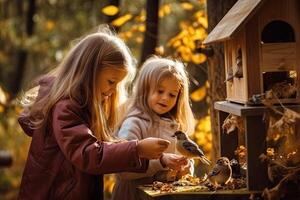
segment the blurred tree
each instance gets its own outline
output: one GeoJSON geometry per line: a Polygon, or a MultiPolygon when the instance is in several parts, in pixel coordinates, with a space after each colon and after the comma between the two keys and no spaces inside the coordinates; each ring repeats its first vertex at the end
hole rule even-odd
{"type": "MultiPolygon", "coordinates": [[[[211,124],[212,138],[213,146],[212,144],[213,160],[218,156],[219,148],[219,140],[218,131],[217,116],[213,106],[215,101],[224,100],[226,96],[226,90],[224,82],[225,78],[224,53],[223,44],[217,43],[219,44],[213,44],[214,56],[207,60],[209,64],[208,71],[208,79],[210,87],[209,90],[210,105],[211,124]]],[[[218,23],[234,4],[238,0],[228,0],[224,1],[214,0],[207,0],[208,29],[209,33],[218,23]]]]}
{"type": "Polygon", "coordinates": [[[119,31],[119,27],[115,26],[111,24],[113,21],[119,17],[119,8],[118,10],[120,3],[120,1],[118,0],[109,0],[109,2],[108,2],[111,7],[109,8],[117,10],[116,11],[116,13],[112,15],[108,15],[108,18],[107,23],[110,24],[111,28],[115,30],[117,32],[119,31]]]}
{"type": "Polygon", "coordinates": [[[141,63],[145,61],[149,55],[154,54],[155,52],[155,48],[157,47],[158,37],[158,26],[159,18],[158,14],[159,8],[159,0],[147,0],[146,7],[146,29],[144,33],[144,41],[142,51],[141,59],[141,63]]]}
{"type": "MultiPolygon", "coordinates": [[[[11,74],[10,75],[9,83],[8,88],[11,94],[11,99],[13,99],[18,93],[21,87],[23,76],[25,71],[28,54],[27,50],[22,46],[19,46],[16,52],[16,62],[11,74]]],[[[29,0],[28,3],[28,7],[26,15],[25,26],[25,34],[20,34],[25,36],[23,37],[29,38],[33,35],[34,31],[34,24],[33,17],[36,11],[36,5],[35,0],[29,0]]],[[[19,20],[21,20],[23,16],[24,11],[23,10],[23,0],[16,0],[16,8],[17,6],[16,13],[17,15],[19,20]]]]}

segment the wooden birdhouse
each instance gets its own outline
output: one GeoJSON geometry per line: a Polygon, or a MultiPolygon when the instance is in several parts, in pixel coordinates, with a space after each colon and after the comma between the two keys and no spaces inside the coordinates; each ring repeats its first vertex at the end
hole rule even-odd
{"type": "Polygon", "coordinates": [[[217,42],[224,42],[227,100],[234,102],[245,104],[249,104],[254,103],[250,100],[254,95],[263,94],[277,98],[283,103],[300,103],[300,92],[299,94],[300,80],[300,0],[239,0],[229,11],[211,32],[204,42],[205,45],[217,42]]]}

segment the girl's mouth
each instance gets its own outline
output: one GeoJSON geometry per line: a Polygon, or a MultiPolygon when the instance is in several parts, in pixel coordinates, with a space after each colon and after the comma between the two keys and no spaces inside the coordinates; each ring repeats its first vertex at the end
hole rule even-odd
{"type": "Polygon", "coordinates": [[[158,105],[165,108],[166,106],[167,108],[167,105],[160,103],[158,103],[158,105]]]}
{"type": "Polygon", "coordinates": [[[107,100],[111,95],[112,94],[106,94],[102,93],[102,98],[103,100],[107,100]]]}

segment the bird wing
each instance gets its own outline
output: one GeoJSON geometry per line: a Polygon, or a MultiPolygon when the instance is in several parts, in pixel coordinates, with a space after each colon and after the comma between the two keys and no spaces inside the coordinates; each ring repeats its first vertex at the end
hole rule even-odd
{"type": "Polygon", "coordinates": [[[211,169],[213,170],[208,174],[208,177],[214,176],[218,175],[221,171],[220,168],[214,167],[216,168],[211,169]]]}
{"type": "Polygon", "coordinates": [[[204,154],[202,150],[198,148],[198,145],[191,141],[187,140],[188,141],[184,141],[182,144],[182,145],[184,148],[185,149],[191,153],[195,155],[204,156],[204,154]]]}

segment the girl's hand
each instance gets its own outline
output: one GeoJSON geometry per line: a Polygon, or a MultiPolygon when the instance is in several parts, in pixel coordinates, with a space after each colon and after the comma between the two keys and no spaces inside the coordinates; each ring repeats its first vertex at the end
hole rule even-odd
{"type": "Polygon", "coordinates": [[[190,174],[190,169],[192,164],[189,160],[186,165],[182,166],[177,175],[178,180],[179,179],[183,176],[187,174],[190,174]]]}
{"type": "Polygon", "coordinates": [[[160,159],[161,162],[163,166],[169,167],[171,169],[176,170],[180,170],[183,166],[187,165],[188,161],[186,157],[183,156],[170,153],[164,153],[160,159]]]}
{"type": "Polygon", "coordinates": [[[148,137],[150,138],[148,138],[138,141],[137,148],[138,153],[139,157],[143,158],[152,159],[158,159],[167,148],[169,146],[170,142],[167,140],[156,138],[148,137]]]}

